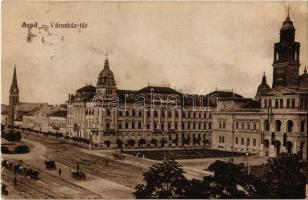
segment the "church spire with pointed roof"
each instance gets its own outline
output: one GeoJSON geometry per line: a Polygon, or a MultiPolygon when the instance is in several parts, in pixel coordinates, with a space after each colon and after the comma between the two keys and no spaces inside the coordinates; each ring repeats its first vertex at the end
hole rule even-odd
{"type": "Polygon", "coordinates": [[[10,89],[10,93],[15,91],[16,93],[16,91],[19,92],[17,81],[16,68],[16,64],[14,67],[13,78],[12,79],[12,83],[10,89]]]}
{"type": "Polygon", "coordinates": [[[13,75],[12,82],[9,93],[9,102],[10,110],[8,122],[9,125],[13,125],[14,123],[14,117],[15,107],[19,102],[19,91],[17,81],[16,65],[15,64],[13,75]]]}

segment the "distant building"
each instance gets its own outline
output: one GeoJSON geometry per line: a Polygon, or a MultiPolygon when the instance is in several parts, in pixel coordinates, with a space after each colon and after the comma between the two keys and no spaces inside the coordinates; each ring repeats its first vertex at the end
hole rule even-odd
{"type": "Polygon", "coordinates": [[[23,116],[24,114],[41,107],[48,103],[38,103],[24,102],[20,102],[19,95],[19,90],[17,82],[17,76],[16,67],[15,65],[13,74],[12,83],[9,92],[9,105],[6,105],[2,104],[1,107],[1,115],[2,119],[1,123],[5,125],[15,125],[19,126],[22,124],[23,116]]]}
{"type": "Polygon", "coordinates": [[[10,111],[10,107],[7,105],[1,104],[1,124],[4,125],[8,125],[9,115],[10,111]]]}
{"type": "Polygon", "coordinates": [[[42,106],[23,114],[23,121],[22,119],[23,128],[30,128],[30,129],[42,132],[60,132],[64,134],[65,136],[67,133],[66,125],[67,117],[66,119],[67,113],[67,109],[66,105],[54,106],[46,104],[42,106]]]}

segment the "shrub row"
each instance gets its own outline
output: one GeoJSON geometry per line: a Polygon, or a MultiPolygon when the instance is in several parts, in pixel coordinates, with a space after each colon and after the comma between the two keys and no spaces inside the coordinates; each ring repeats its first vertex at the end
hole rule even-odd
{"type": "Polygon", "coordinates": [[[6,154],[19,154],[28,153],[30,152],[30,148],[26,145],[19,145],[15,147],[13,151],[11,151],[5,146],[1,146],[1,153],[6,154]]]}
{"type": "Polygon", "coordinates": [[[20,131],[16,130],[9,130],[1,133],[1,138],[3,138],[11,142],[20,142],[21,138],[21,134],[20,131]]]}
{"type": "Polygon", "coordinates": [[[67,136],[64,138],[69,139],[75,142],[81,142],[79,143],[89,144],[90,142],[90,140],[85,138],[75,137],[71,137],[67,136]]]}

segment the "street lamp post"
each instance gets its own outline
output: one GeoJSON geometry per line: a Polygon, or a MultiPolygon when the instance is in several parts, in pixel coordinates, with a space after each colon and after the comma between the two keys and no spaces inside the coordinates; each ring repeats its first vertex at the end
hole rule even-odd
{"type": "Polygon", "coordinates": [[[166,136],[166,131],[164,131],[163,137],[164,151],[164,162],[166,159],[166,147],[165,140],[166,142],[165,134],[166,136]]]}
{"type": "Polygon", "coordinates": [[[250,173],[250,166],[248,158],[249,158],[249,152],[248,147],[249,145],[247,141],[246,147],[247,145],[246,151],[246,155],[247,169],[247,175],[251,174],[250,173]]]}

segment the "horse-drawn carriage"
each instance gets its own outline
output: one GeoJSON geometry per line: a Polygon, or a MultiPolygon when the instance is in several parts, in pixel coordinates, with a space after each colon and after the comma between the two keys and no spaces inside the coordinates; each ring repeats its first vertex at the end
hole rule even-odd
{"type": "Polygon", "coordinates": [[[74,179],[79,180],[85,180],[86,178],[86,177],[85,173],[82,172],[78,170],[75,170],[71,169],[71,175],[74,179]]]}
{"type": "Polygon", "coordinates": [[[20,164],[16,164],[18,165],[14,165],[14,172],[25,176],[28,177],[32,178],[30,179],[38,180],[38,178],[39,172],[30,168],[28,168],[20,164]]]}
{"type": "Polygon", "coordinates": [[[55,161],[49,160],[45,160],[45,166],[47,170],[56,170],[56,166],[55,161]]]}
{"type": "Polygon", "coordinates": [[[13,170],[15,174],[19,173],[17,174],[23,175],[27,177],[29,177],[36,180],[38,179],[39,171],[34,170],[23,165],[23,164],[22,160],[19,160],[17,164],[14,164],[14,163],[7,160],[3,160],[1,164],[3,167],[9,170],[13,170]]]}
{"type": "Polygon", "coordinates": [[[31,179],[38,180],[38,178],[39,172],[35,170],[32,170],[30,167],[29,169],[25,169],[24,174],[26,177],[30,177],[31,179]]]}

